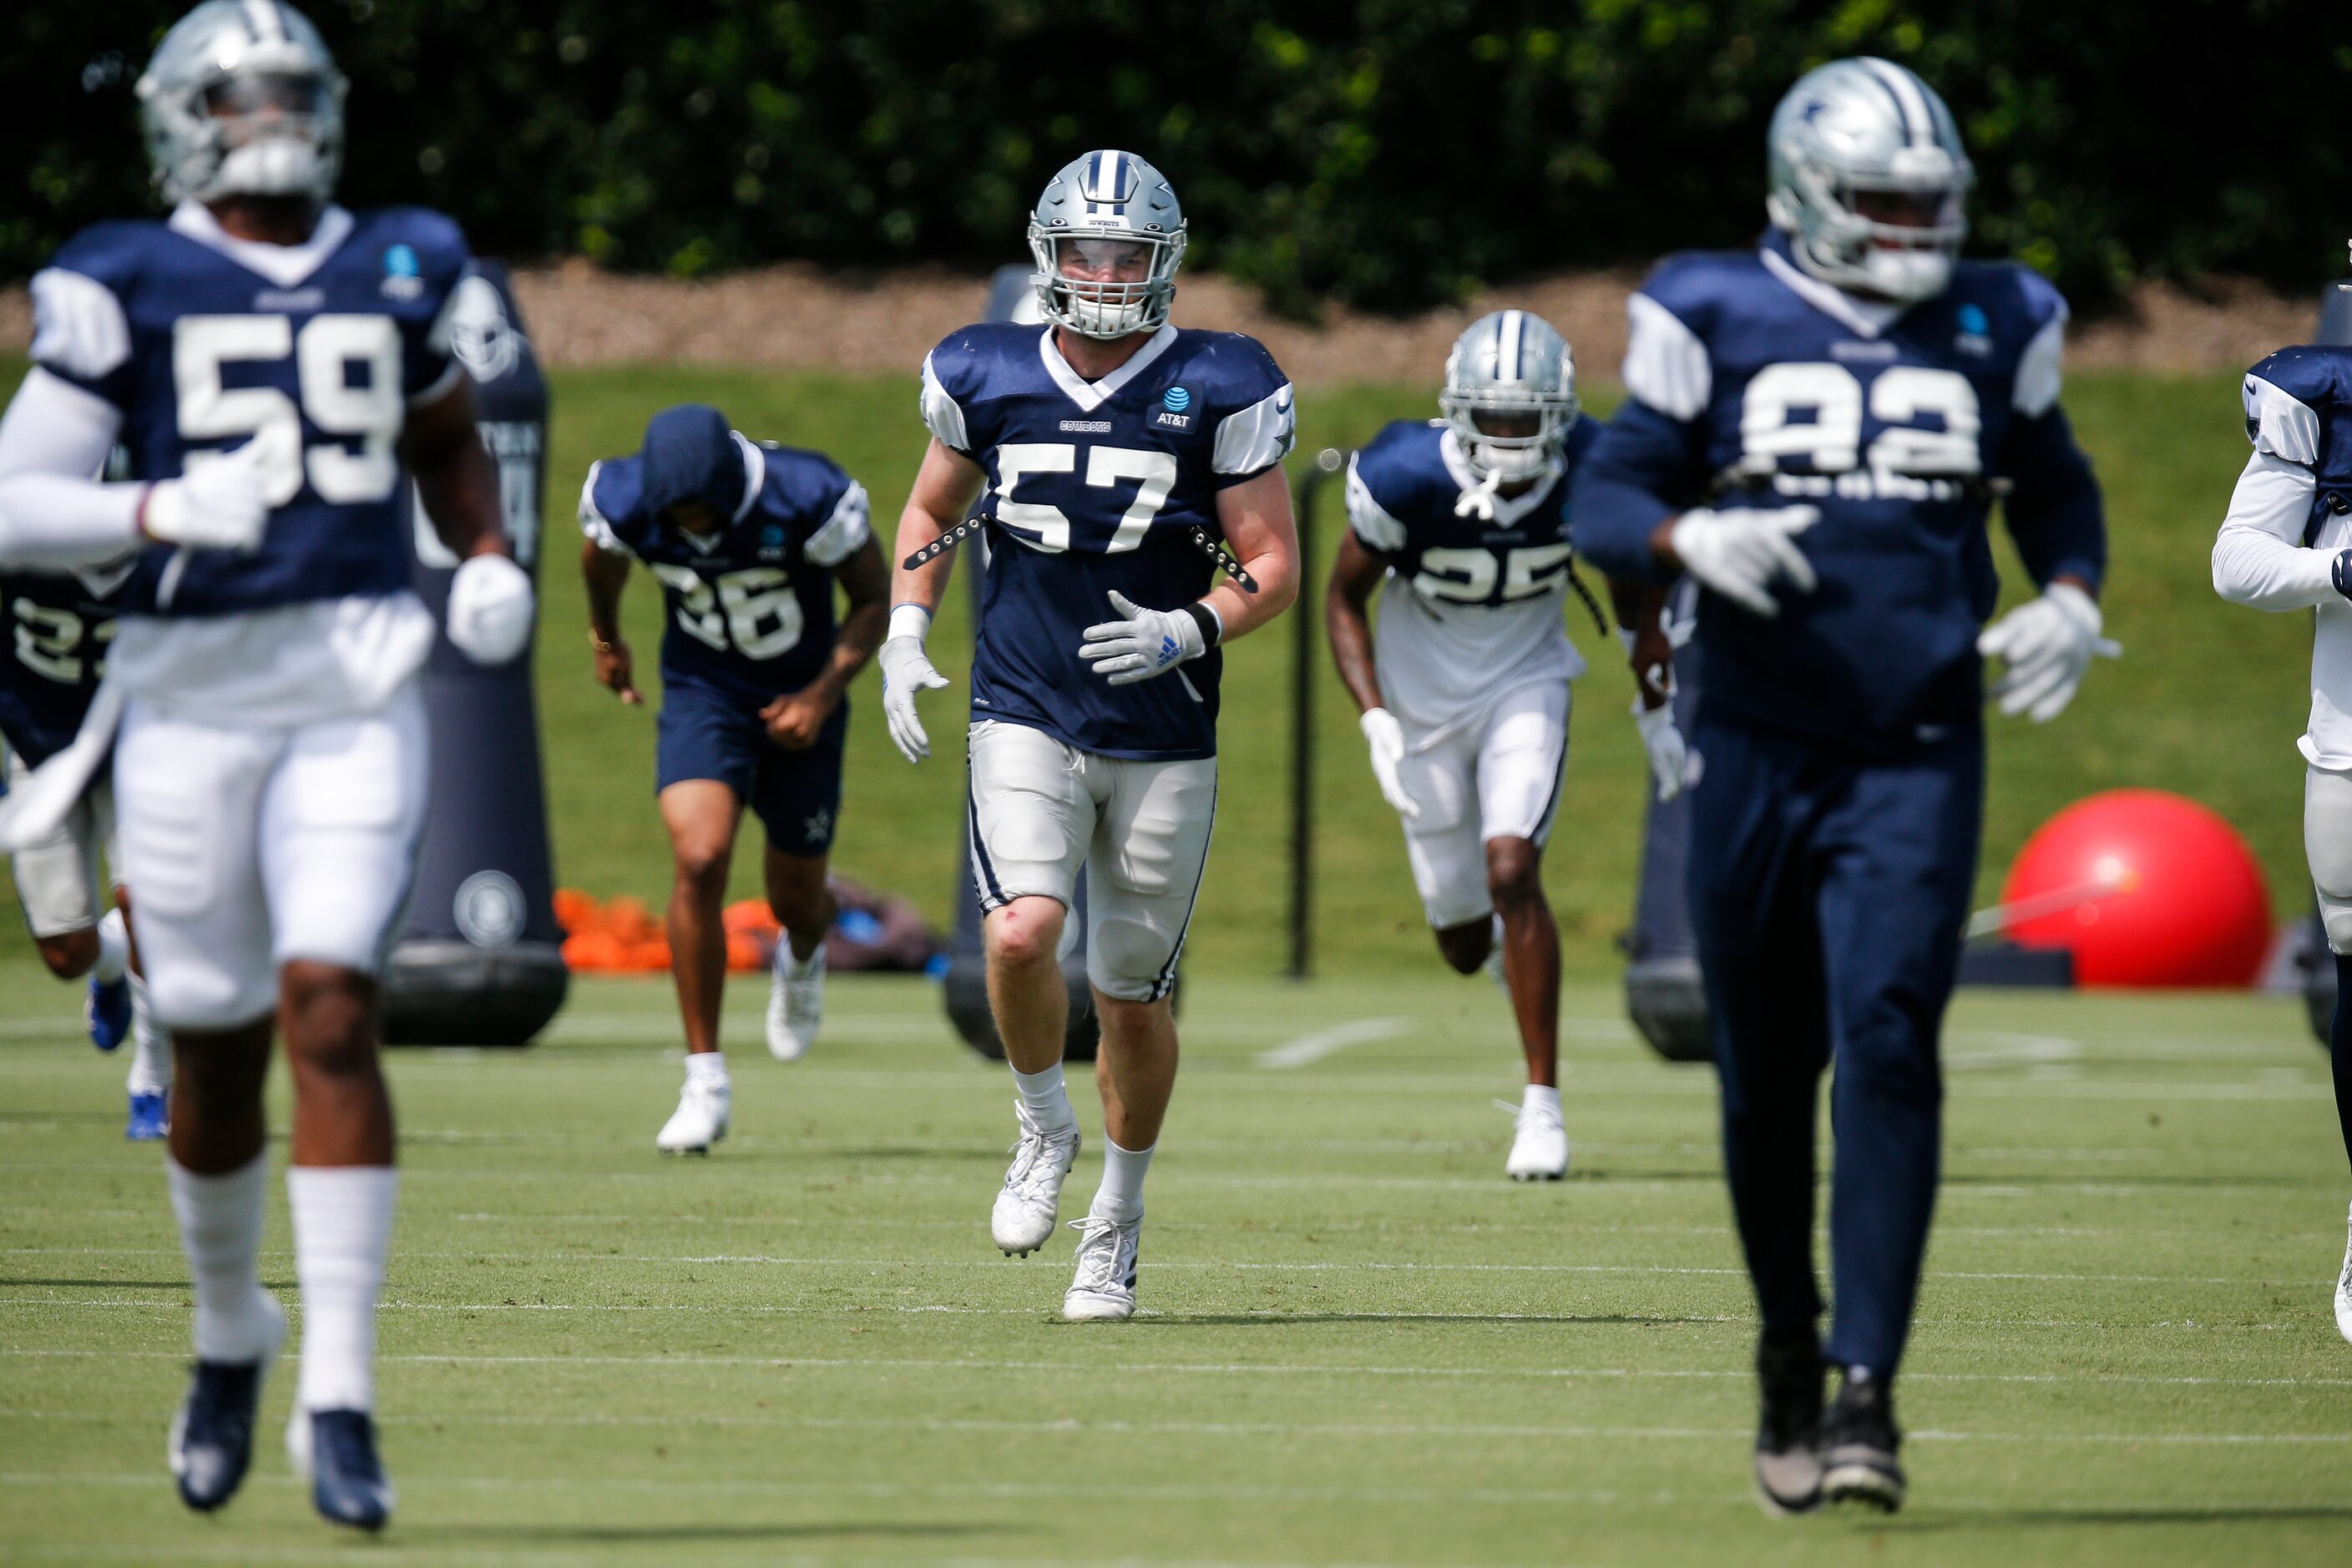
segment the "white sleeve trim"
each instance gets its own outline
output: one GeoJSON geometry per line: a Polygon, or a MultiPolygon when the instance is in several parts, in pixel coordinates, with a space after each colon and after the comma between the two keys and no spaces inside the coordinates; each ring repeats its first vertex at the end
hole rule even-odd
{"type": "Polygon", "coordinates": [[[1357,455],[1351,455],[1346,474],[1345,500],[1351,529],[1367,546],[1381,552],[1392,554],[1403,551],[1408,543],[1404,526],[1381,505],[1359,473],[1357,455]]]}
{"type": "Polygon", "coordinates": [[[130,331],[121,302],[110,288],[85,275],[56,267],[35,273],[30,285],[35,326],[29,356],[37,363],[84,380],[97,380],[124,363],[131,353],[130,331]]]}
{"type": "Polygon", "coordinates": [[[1696,419],[1706,407],[1712,390],[1711,363],[1706,346],[1685,322],[1651,297],[1637,291],[1628,298],[1629,337],[1622,376],[1628,393],[1646,405],[1678,422],[1696,419]]]}
{"type": "Polygon", "coordinates": [[[2307,468],[2317,461],[2318,423],[2316,412],[2267,380],[2250,374],[2243,380],[2242,395],[2249,435],[2258,453],[2266,452],[2307,468]]]}
{"type": "Polygon", "coordinates": [[[862,486],[853,479],[825,523],[808,541],[803,549],[805,558],[824,568],[834,568],[863,547],[871,536],[868,496],[862,486]]]}
{"type": "Polygon", "coordinates": [[[958,403],[946,390],[936,374],[931,354],[927,354],[923,363],[920,406],[926,426],[944,445],[961,453],[970,453],[971,447],[964,414],[958,403]]]}
{"type": "Polygon", "coordinates": [[[602,551],[624,557],[633,557],[635,552],[620,541],[595,504],[593,489],[602,463],[592,463],[582,489],[579,506],[579,520],[583,534],[602,551]]]}
{"type": "Polygon", "coordinates": [[[2271,611],[2302,610],[2325,602],[2334,595],[2331,570],[2335,552],[2302,547],[2301,542],[2316,483],[2311,469],[2259,450],[2252,455],[2239,479],[2211,553],[2212,582],[2217,594],[2232,603],[2271,611]]]}
{"type": "Polygon", "coordinates": [[[2038,418],[2057,404],[2062,388],[2064,332],[2069,315],[2063,303],[2057,314],[2035,334],[2021,355],[2012,381],[2012,408],[2030,418],[2038,418]]]}
{"type": "Polygon", "coordinates": [[[1288,455],[1295,441],[1295,397],[1293,386],[1286,382],[1260,402],[1223,417],[1216,428],[1211,467],[1219,474],[1247,475],[1270,468],[1288,455]]]}

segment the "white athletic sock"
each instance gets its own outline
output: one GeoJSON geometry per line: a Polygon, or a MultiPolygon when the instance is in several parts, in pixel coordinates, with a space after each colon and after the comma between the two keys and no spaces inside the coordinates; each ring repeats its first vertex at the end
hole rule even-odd
{"type": "Polygon", "coordinates": [[[1555,1086],[1544,1086],[1530,1084],[1526,1087],[1523,1101],[1523,1108],[1531,1110],[1539,1107],[1547,1107],[1558,1117],[1561,1110],[1559,1089],[1555,1086]]]}
{"type": "Polygon", "coordinates": [[[171,1200],[193,1279],[194,1351],[200,1360],[232,1363],[250,1362],[267,1351],[273,1324],[257,1276],[257,1254],[263,1226],[268,1164],[266,1150],[240,1169],[218,1175],[198,1175],[167,1155],[165,1162],[171,1200]]]}
{"type": "Polygon", "coordinates": [[[289,1167],[288,1182],[302,1308],[299,1407],[305,1410],[352,1409],[373,1411],[375,1311],[393,1223],[398,1173],[394,1167],[289,1167]]]}
{"type": "Polygon", "coordinates": [[[1105,1163],[1100,1185],[1088,1209],[1091,1215],[1127,1224],[1140,1219],[1144,1212],[1142,1188],[1156,1145],[1139,1151],[1125,1150],[1105,1137],[1105,1163]]]}
{"type": "Polygon", "coordinates": [[[1074,1124],[1075,1117],[1066,1094],[1062,1063],[1056,1062],[1047,1069],[1035,1073],[1024,1073],[1014,1068],[1012,1072],[1023,1101],[1035,1122],[1047,1131],[1057,1131],[1074,1124]]]}
{"type": "Polygon", "coordinates": [[[686,1058],[686,1079],[689,1085],[698,1084],[718,1088],[729,1088],[730,1080],[723,1051],[688,1053],[686,1058]]]}
{"type": "Polygon", "coordinates": [[[97,931],[100,946],[99,954],[90,973],[101,984],[111,984],[121,980],[126,972],[129,959],[129,944],[127,926],[122,911],[119,908],[109,910],[98,923],[97,931]]]}
{"type": "Polygon", "coordinates": [[[170,1088],[173,1073],[173,1059],[169,1037],[153,1022],[144,981],[134,972],[130,977],[132,1009],[132,1055],[127,1079],[127,1090],[132,1094],[166,1093],[170,1088]]]}

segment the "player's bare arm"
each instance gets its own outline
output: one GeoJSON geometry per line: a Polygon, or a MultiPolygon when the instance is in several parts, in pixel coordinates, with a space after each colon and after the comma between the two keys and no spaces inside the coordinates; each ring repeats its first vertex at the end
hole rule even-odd
{"type": "Polygon", "coordinates": [[[588,607],[590,644],[596,682],[613,692],[626,706],[643,706],[644,700],[634,685],[633,654],[621,630],[618,612],[630,571],[630,561],[591,540],[583,543],[581,563],[588,607]]]}
{"type": "Polygon", "coordinates": [[[945,552],[910,569],[905,563],[948,532],[959,521],[985,480],[985,472],[978,464],[934,437],[929,444],[900,519],[895,546],[890,603],[892,606],[913,605],[928,612],[936,611],[952,571],[952,552],[945,552]]]}
{"type": "Polygon", "coordinates": [[[440,395],[409,411],[402,442],[402,458],[415,479],[428,516],[441,542],[463,561],[485,553],[510,554],[503,526],[496,467],[480,440],[470,379],[461,375],[440,395]]]}
{"type": "Polygon", "coordinates": [[[798,691],[781,696],[761,711],[771,739],[789,750],[806,749],[839,703],[851,680],[868,662],[883,637],[888,610],[887,591],[889,579],[877,545],[870,539],[835,570],[849,605],[826,667],[816,679],[798,691]]]}
{"type": "Polygon", "coordinates": [[[931,617],[943,595],[952,567],[951,554],[942,552],[911,567],[906,563],[942,538],[960,521],[987,477],[981,466],[935,437],[929,443],[902,514],[895,547],[890,617],[879,651],[887,721],[894,742],[911,764],[929,757],[929,740],[915,709],[916,691],[943,688],[949,683],[929,661],[923,647],[931,617]]]}
{"type": "Polygon", "coordinates": [[[1644,710],[1662,708],[1668,700],[1673,645],[1663,625],[1666,591],[1661,587],[1613,578],[1608,580],[1612,612],[1623,635],[1629,668],[1633,674],[1644,710]]]}
{"type": "Polygon", "coordinates": [[[1289,491],[1278,465],[1218,493],[1217,518],[1228,546],[1258,588],[1252,594],[1232,581],[1220,581],[1202,601],[1216,615],[1223,628],[1222,642],[1231,642],[1265,624],[1295,604],[1298,591],[1299,556],[1289,491]]]}
{"type": "Polygon", "coordinates": [[[1328,642],[1341,681],[1363,713],[1385,708],[1372,647],[1369,605],[1389,571],[1388,560],[1366,546],[1352,531],[1343,534],[1325,590],[1325,622],[1328,642]]]}

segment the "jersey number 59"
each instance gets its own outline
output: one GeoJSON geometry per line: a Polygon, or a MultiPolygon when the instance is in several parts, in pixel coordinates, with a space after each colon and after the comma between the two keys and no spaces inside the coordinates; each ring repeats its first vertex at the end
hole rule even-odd
{"type": "MultiPolygon", "coordinates": [[[[298,494],[306,476],[319,497],[332,504],[374,503],[390,496],[399,475],[394,445],[403,428],[405,412],[398,331],[391,317],[369,314],[321,314],[309,319],[298,333],[286,315],[184,315],[174,323],[173,366],[179,434],[187,442],[223,440],[233,447],[247,437],[261,443],[268,503],[282,507],[298,494]],[[300,403],[274,385],[226,386],[225,368],[246,362],[280,362],[294,358],[300,403]],[[305,416],[330,438],[305,448],[302,425],[305,416]],[[353,384],[352,365],[363,367],[360,384],[353,384]]],[[[185,466],[191,469],[216,458],[216,451],[189,451],[185,466]]]]}

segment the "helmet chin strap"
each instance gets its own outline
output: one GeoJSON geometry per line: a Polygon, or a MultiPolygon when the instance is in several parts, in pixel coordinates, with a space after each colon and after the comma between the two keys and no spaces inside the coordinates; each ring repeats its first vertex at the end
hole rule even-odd
{"type": "Polygon", "coordinates": [[[1491,521],[1496,514],[1496,498],[1505,479],[1498,468],[1487,467],[1479,485],[1461,492],[1454,510],[1456,517],[1473,517],[1491,521]]]}

